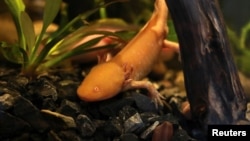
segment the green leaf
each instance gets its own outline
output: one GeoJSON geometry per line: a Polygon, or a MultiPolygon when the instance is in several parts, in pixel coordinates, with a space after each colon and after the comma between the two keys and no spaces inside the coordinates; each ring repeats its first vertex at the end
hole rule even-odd
{"type": "Polygon", "coordinates": [[[20,13],[23,11],[25,11],[25,6],[22,0],[5,0],[5,2],[10,10],[11,13],[15,24],[16,25],[17,33],[18,33],[19,43],[22,48],[25,48],[25,39],[23,35],[23,31],[21,25],[20,17],[21,15],[20,13]]]}
{"type": "Polygon", "coordinates": [[[51,62],[53,62],[57,60],[57,61],[59,62],[58,60],[61,60],[66,59],[74,55],[78,55],[85,52],[84,49],[87,48],[92,47],[96,44],[104,37],[106,36],[101,36],[103,37],[98,37],[84,43],[76,48],[72,49],[67,52],[63,54],[59,55],[60,56],[56,58],[58,59],[55,59],[51,62]]]}
{"type": "Polygon", "coordinates": [[[240,41],[240,47],[242,48],[246,48],[246,41],[249,34],[248,34],[250,30],[250,22],[248,23],[244,26],[243,26],[241,30],[241,33],[240,38],[241,36],[240,41]]]}
{"type": "Polygon", "coordinates": [[[46,0],[46,3],[44,11],[43,20],[43,30],[46,30],[48,26],[52,23],[58,13],[59,12],[62,0],[46,0]]]}
{"type": "Polygon", "coordinates": [[[58,13],[59,12],[62,0],[46,0],[45,9],[44,8],[43,22],[43,26],[40,34],[39,35],[34,48],[32,51],[31,58],[33,61],[35,58],[35,56],[37,52],[36,52],[39,47],[39,46],[48,26],[51,24],[58,13]]]}
{"type": "Polygon", "coordinates": [[[67,24],[63,27],[59,27],[60,30],[55,33],[52,38],[56,36],[60,36],[68,32],[76,23],[81,22],[87,18],[91,15],[98,11],[99,11],[100,8],[109,6],[109,5],[119,2],[123,2],[128,0],[115,0],[104,4],[102,4],[95,8],[80,14],[74,18],[67,24]]]}
{"type": "MultiPolygon", "coordinates": [[[[107,36],[111,36],[121,38],[120,36],[112,32],[108,31],[101,31],[95,30],[91,27],[89,28],[83,27],[78,30],[70,35],[71,36],[67,37],[60,42],[52,49],[51,49],[49,54],[61,54],[66,51],[71,50],[72,47],[77,43],[78,43],[85,38],[89,38],[88,37],[93,38],[93,36],[91,37],[91,35],[103,36],[101,35],[107,36]]],[[[90,47],[92,46],[88,46],[86,47],[90,47]]],[[[82,43],[84,44],[87,42],[82,43]]]]}
{"type": "Polygon", "coordinates": [[[92,48],[88,48],[93,46],[97,43],[103,38],[107,36],[101,36],[103,37],[98,37],[86,42],[86,43],[83,44],[79,46],[78,47],[71,50],[52,59],[51,57],[50,60],[50,61],[45,62],[40,68],[40,70],[44,69],[57,65],[64,60],[70,58],[70,57],[86,53],[97,50],[99,50],[107,48],[112,48],[116,46],[116,44],[112,44],[101,46],[96,47],[92,48]]]}
{"type": "MultiPolygon", "coordinates": [[[[127,31],[132,30],[138,29],[133,26],[129,25],[124,21],[125,20],[114,18],[109,18],[105,19],[101,19],[91,23],[88,25],[81,27],[73,32],[67,36],[61,41],[56,44],[50,51],[49,54],[56,54],[66,51],[64,50],[69,50],[70,47],[74,46],[74,45],[82,40],[84,40],[85,36],[89,35],[87,32],[91,31],[92,33],[90,34],[98,34],[97,32],[101,32],[103,33],[99,33],[102,34],[104,33],[102,31],[105,31],[106,33],[112,31],[112,32],[117,31],[125,31],[124,33],[127,31]],[[101,31],[99,30],[103,30],[101,31]],[[95,32],[97,33],[94,33],[95,32]],[[88,34],[85,34],[86,33],[88,34]]],[[[131,34],[128,35],[127,38],[131,37],[131,34]]],[[[119,34],[124,36],[125,34],[119,34]]],[[[113,33],[110,34],[114,35],[113,33]]],[[[117,33],[116,37],[118,35],[117,33]]]]}
{"type": "Polygon", "coordinates": [[[5,0],[5,2],[9,8],[11,13],[12,13],[14,20],[18,21],[20,18],[20,12],[25,10],[25,6],[22,0],[5,0]]]}
{"type": "Polygon", "coordinates": [[[32,21],[26,12],[21,12],[21,25],[23,30],[23,34],[26,40],[26,43],[28,47],[26,51],[26,53],[28,53],[29,55],[29,53],[34,46],[35,40],[35,34],[32,21]]]}
{"type": "Polygon", "coordinates": [[[11,45],[8,44],[4,42],[0,42],[0,51],[1,53],[4,57],[5,58],[9,61],[13,63],[22,64],[23,62],[23,56],[21,51],[20,53],[20,49],[17,44],[11,45]]]}
{"type": "Polygon", "coordinates": [[[234,55],[236,55],[236,56],[244,54],[244,50],[243,52],[244,47],[241,47],[241,44],[239,44],[239,40],[240,40],[239,36],[237,36],[235,32],[231,29],[228,27],[227,28],[227,35],[228,33],[229,40],[231,44],[232,50],[234,55]]]}

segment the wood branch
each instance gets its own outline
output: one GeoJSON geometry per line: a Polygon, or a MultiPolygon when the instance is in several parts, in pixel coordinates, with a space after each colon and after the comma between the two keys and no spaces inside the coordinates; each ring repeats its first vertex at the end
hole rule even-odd
{"type": "Polygon", "coordinates": [[[215,0],[166,0],[171,16],[173,20],[179,41],[184,74],[185,84],[188,99],[189,99],[193,119],[201,121],[204,125],[211,124],[235,124],[240,120],[245,118],[246,102],[245,94],[240,82],[237,69],[232,56],[229,42],[221,14],[218,6],[215,0]]]}

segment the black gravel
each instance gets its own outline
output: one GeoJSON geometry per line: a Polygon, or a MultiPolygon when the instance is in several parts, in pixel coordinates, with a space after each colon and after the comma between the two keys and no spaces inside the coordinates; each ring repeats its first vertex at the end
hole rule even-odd
{"type": "MultiPolygon", "coordinates": [[[[165,105],[156,109],[155,105],[147,95],[145,90],[132,90],[123,92],[112,98],[104,101],[89,103],[82,101],[76,96],[76,90],[83,78],[82,73],[82,68],[77,66],[70,71],[54,71],[48,74],[41,75],[36,78],[31,80],[26,77],[19,74],[20,71],[18,66],[7,66],[1,63],[0,70],[0,141],[17,141],[21,140],[48,141],[151,141],[154,130],[160,123],[168,122],[173,125],[173,135],[171,135],[173,141],[184,141],[205,140],[205,133],[197,129],[194,122],[186,119],[181,113],[179,109],[181,103],[185,101],[187,97],[178,95],[178,91],[175,91],[166,98],[165,105]]],[[[158,89],[162,91],[167,89],[162,86],[158,89]]]]}

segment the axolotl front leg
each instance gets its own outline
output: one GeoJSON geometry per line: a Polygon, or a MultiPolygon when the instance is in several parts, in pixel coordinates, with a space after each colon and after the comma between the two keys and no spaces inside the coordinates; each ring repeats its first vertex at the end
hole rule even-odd
{"type": "Polygon", "coordinates": [[[161,100],[165,99],[156,89],[156,87],[150,81],[142,80],[136,80],[130,77],[133,73],[135,73],[133,68],[132,66],[127,64],[123,64],[123,68],[125,76],[125,80],[123,84],[122,91],[128,90],[131,89],[146,89],[148,92],[149,97],[152,99],[155,104],[156,107],[158,107],[158,103],[161,106],[163,106],[163,101],[161,100]]]}

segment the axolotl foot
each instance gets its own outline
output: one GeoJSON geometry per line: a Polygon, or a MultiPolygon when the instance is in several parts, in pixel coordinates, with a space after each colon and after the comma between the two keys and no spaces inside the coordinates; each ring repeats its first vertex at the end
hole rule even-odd
{"type": "Polygon", "coordinates": [[[147,81],[137,81],[130,79],[128,79],[126,83],[126,89],[144,88],[148,90],[147,91],[150,93],[148,94],[151,99],[152,99],[155,104],[156,108],[158,108],[158,105],[163,106],[163,100],[165,99],[163,95],[162,95],[157,91],[155,87],[151,82],[147,81]]]}

